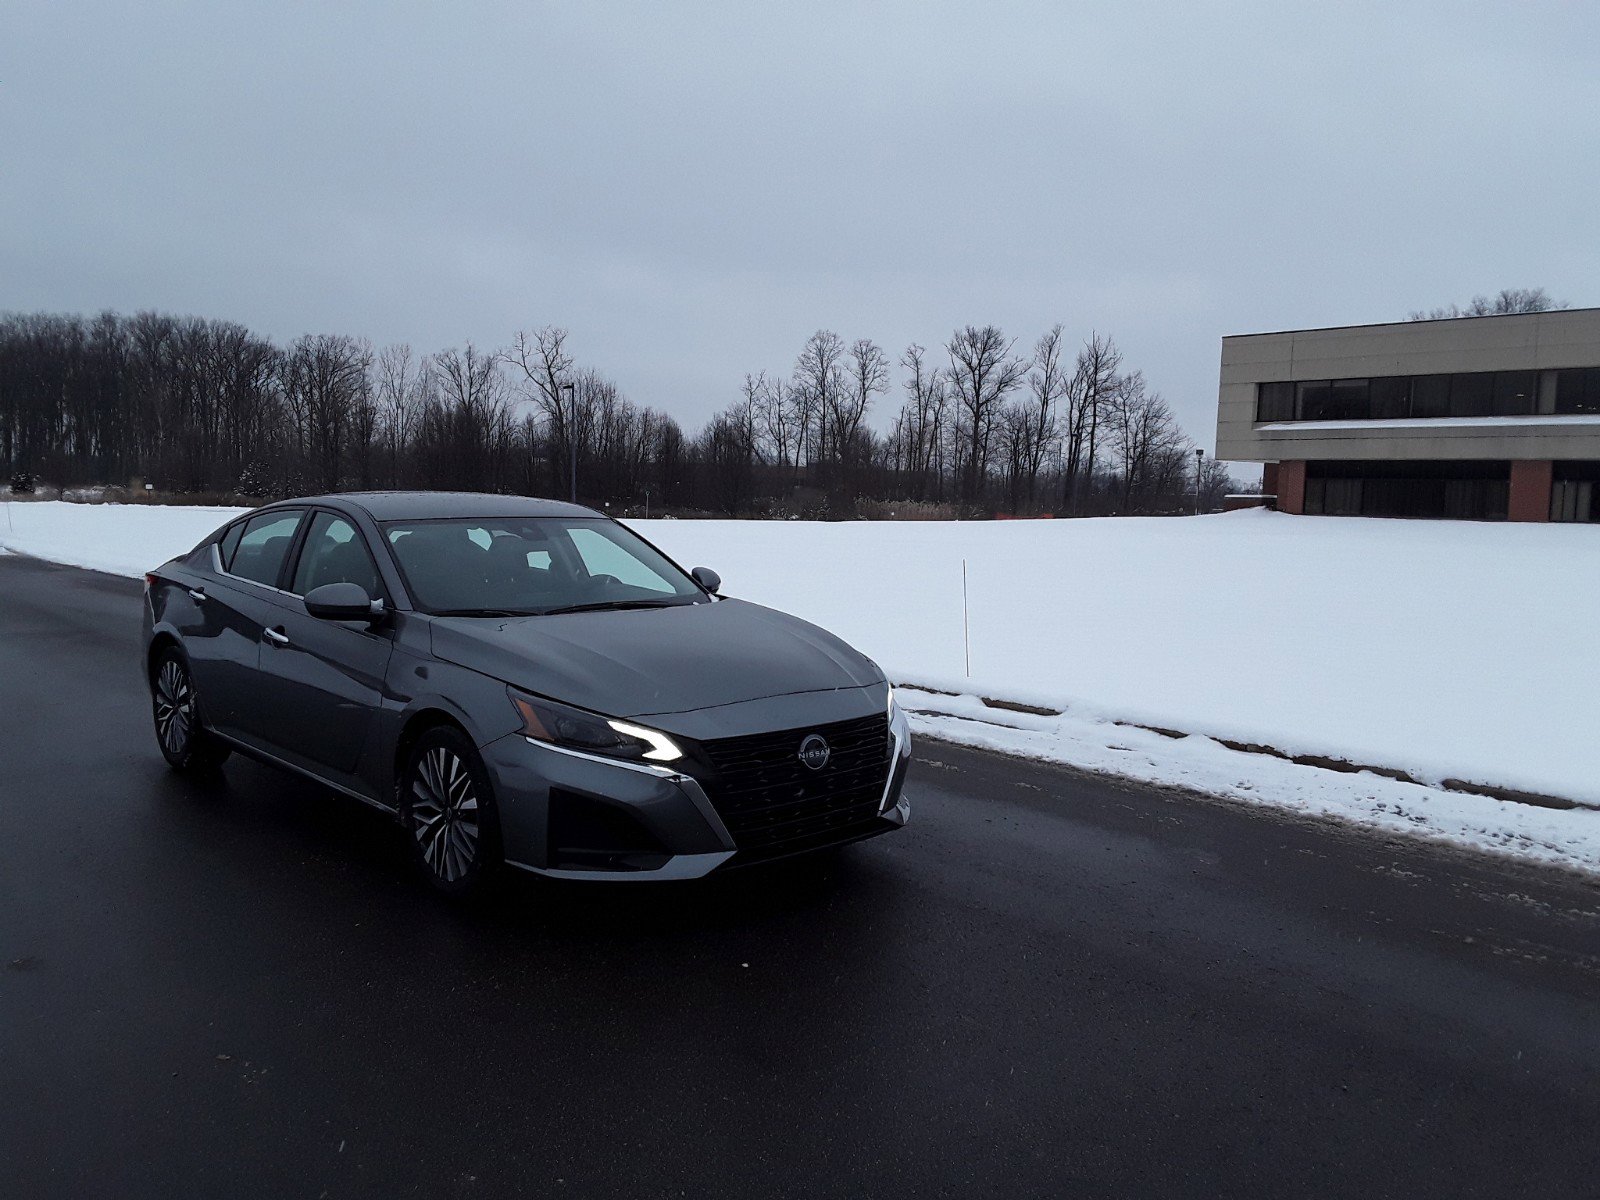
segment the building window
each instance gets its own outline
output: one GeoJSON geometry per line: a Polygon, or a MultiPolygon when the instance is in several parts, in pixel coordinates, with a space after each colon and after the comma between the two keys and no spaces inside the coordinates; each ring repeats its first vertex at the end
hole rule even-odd
{"type": "Polygon", "coordinates": [[[1450,415],[1457,417],[1478,417],[1492,415],[1494,391],[1494,376],[1487,373],[1459,374],[1451,376],[1450,391],[1450,415]]]}
{"type": "Polygon", "coordinates": [[[1294,384],[1287,382],[1275,382],[1258,384],[1258,398],[1257,421],[1288,421],[1296,419],[1294,406],[1295,392],[1294,384]]]}
{"type": "MultiPolygon", "coordinates": [[[[1506,416],[1528,416],[1540,411],[1540,373],[1536,371],[1501,371],[1390,377],[1258,383],[1256,421],[1267,422],[1506,416]]],[[[1600,367],[1554,371],[1554,413],[1600,413],[1600,367]]],[[[1548,380],[1543,411],[1552,411],[1548,380]]]]}
{"type": "Polygon", "coordinates": [[[1552,521],[1600,523],[1600,462],[1562,462],[1555,464],[1552,488],[1550,517],[1552,521]]]}
{"type": "Polygon", "coordinates": [[[1555,411],[1559,413],[1585,413],[1600,412],[1600,367],[1562,370],[1556,372],[1555,411]]]}
{"type": "Polygon", "coordinates": [[[1370,416],[1368,380],[1364,379],[1333,380],[1330,384],[1328,412],[1330,419],[1365,419],[1370,416]]]}
{"type": "Polygon", "coordinates": [[[1505,462],[1314,462],[1307,465],[1304,512],[1325,515],[1502,520],[1507,517],[1509,498],[1509,464],[1505,462]]]}
{"type": "Polygon", "coordinates": [[[1492,412],[1497,415],[1526,415],[1535,413],[1538,389],[1538,373],[1533,371],[1507,371],[1495,373],[1492,412]]]}
{"type": "Polygon", "coordinates": [[[1296,419],[1313,421],[1330,419],[1329,412],[1330,382],[1325,380],[1300,382],[1296,384],[1296,419]]]}
{"type": "Polygon", "coordinates": [[[1450,377],[1443,375],[1430,375],[1413,378],[1411,392],[1413,417],[1444,417],[1450,415],[1450,377]]]}
{"type": "Polygon", "coordinates": [[[1370,380],[1369,392],[1370,416],[1374,419],[1385,419],[1404,418],[1411,415],[1411,380],[1406,377],[1387,377],[1370,380]]]}

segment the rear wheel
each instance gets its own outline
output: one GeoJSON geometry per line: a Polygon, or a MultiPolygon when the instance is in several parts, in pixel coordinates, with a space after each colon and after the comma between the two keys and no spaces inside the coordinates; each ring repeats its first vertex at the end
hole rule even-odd
{"type": "Polygon", "coordinates": [[[163,755],[173,768],[180,771],[214,768],[224,762],[232,751],[204,729],[199,717],[199,701],[187,661],[175,650],[169,650],[158,664],[152,684],[153,715],[157,740],[163,755]]]}
{"type": "Polygon", "coordinates": [[[411,750],[400,788],[401,815],[415,861],[430,885],[446,895],[461,896],[479,889],[502,864],[497,811],[486,773],[470,739],[454,726],[437,726],[423,733],[411,750]]]}

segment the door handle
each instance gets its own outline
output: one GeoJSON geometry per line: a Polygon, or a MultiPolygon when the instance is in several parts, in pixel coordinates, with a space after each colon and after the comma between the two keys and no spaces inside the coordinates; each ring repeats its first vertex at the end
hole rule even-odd
{"type": "Polygon", "coordinates": [[[263,629],[263,635],[266,640],[277,646],[288,646],[290,639],[287,634],[278,629],[272,628],[263,629]]]}
{"type": "Polygon", "coordinates": [[[188,591],[189,596],[197,602],[206,600],[207,598],[203,589],[198,589],[190,588],[188,591]]]}

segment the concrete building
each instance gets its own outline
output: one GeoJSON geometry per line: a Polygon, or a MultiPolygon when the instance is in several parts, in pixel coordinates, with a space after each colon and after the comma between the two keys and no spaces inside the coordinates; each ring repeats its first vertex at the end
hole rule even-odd
{"type": "Polygon", "coordinates": [[[1600,308],[1231,336],[1222,340],[1217,441],[1218,459],[1264,463],[1264,491],[1276,495],[1280,511],[1337,515],[1422,516],[1480,519],[1600,521],[1600,308]]]}

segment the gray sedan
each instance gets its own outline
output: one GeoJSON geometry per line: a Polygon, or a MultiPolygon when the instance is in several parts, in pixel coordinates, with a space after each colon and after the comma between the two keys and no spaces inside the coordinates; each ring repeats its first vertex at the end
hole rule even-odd
{"type": "Polygon", "coordinates": [[[543,875],[589,879],[680,879],[870,837],[903,826],[910,812],[902,793],[911,748],[907,726],[881,669],[839,639],[795,617],[719,594],[720,580],[705,567],[686,572],[624,525],[583,507],[529,498],[450,493],[364,493],[291,500],[245,514],[146,577],[144,658],[159,749],[176,770],[215,769],[234,750],[299,773],[396,815],[426,879],[449,895],[472,891],[504,863],[543,875]]]}

